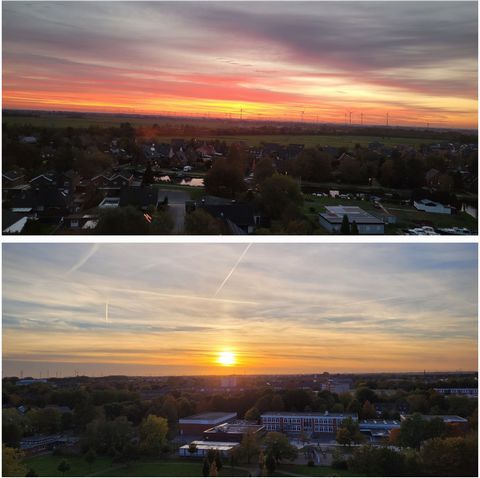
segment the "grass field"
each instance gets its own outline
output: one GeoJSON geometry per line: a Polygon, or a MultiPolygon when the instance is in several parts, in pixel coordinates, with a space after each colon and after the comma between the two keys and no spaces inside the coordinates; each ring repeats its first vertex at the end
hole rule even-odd
{"type": "Polygon", "coordinates": [[[333,477],[335,476],[342,477],[358,476],[356,474],[348,470],[336,469],[331,467],[325,466],[318,466],[310,467],[306,465],[281,465],[278,470],[279,472],[286,471],[284,472],[305,476],[333,477]]]}
{"type": "MultiPolygon", "coordinates": [[[[393,225],[388,225],[385,232],[388,234],[394,234],[401,233],[401,229],[416,227],[420,225],[430,225],[436,227],[465,227],[473,231],[477,231],[477,220],[471,216],[465,213],[460,213],[452,215],[428,213],[418,211],[412,207],[397,205],[399,204],[392,204],[387,201],[382,202],[388,211],[397,217],[397,223],[393,225]]],[[[374,207],[373,203],[369,201],[353,200],[334,198],[319,198],[309,195],[305,195],[304,208],[304,213],[313,221],[318,223],[318,213],[325,211],[325,206],[345,205],[352,206],[357,206],[371,213],[378,213],[382,211],[374,207]],[[315,209],[312,212],[311,208],[315,209]]]]}
{"type": "MultiPolygon", "coordinates": [[[[250,135],[216,136],[206,133],[195,133],[196,137],[207,139],[215,139],[229,143],[236,141],[244,141],[251,146],[256,146],[264,142],[284,144],[298,143],[303,144],[307,147],[324,146],[345,147],[351,149],[357,144],[364,146],[371,142],[377,141],[389,146],[404,144],[415,146],[425,143],[435,142],[435,140],[427,138],[410,138],[394,137],[333,135],[250,135]]],[[[19,125],[28,124],[40,127],[55,127],[59,128],[72,127],[83,128],[91,126],[108,127],[114,127],[124,122],[129,122],[135,126],[151,126],[155,123],[159,125],[180,123],[196,125],[206,128],[220,128],[223,123],[204,120],[184,120],[173,118],[164,119],[106,116],[98,115],[75,117],[42,114],[38,116],[4,115],[2,121],[7,124],[15,124],[19,125]]],[[[191,139],[192,135],[168,135],[155,137],[157,142],[169,142],[173,137],[178,138],[191,139]]]]}
{"type": "MultiPolygon", "coordinates": [[[[27,466],[35,471],[38,476],[62,476],[62,473],[58,471],[58,465],[63,460],[67,461],[70,465],[72,469],[65,473],[64,477],[83,476],[183,476],[189,477],[202,476],[202,461],[191,461],[177,462],[167,461],[156,463],[149,461],[141,460],[128,465],[113,463],[109,457],[98,457],[90,467],[82,457],[72,457],[66,458],[49,455],[43,455],[26,459],[25,462],[27,466]]],[[[225,466],[221,471],[220,476],[246,476],[247,473],[242,469],[234,469],[225,466]]]]}
{"type": "Polygon", "coordinates": [[[24,461],[28,467],[34,470],[37,475],[42,476],[62,476],[62,473],[57,470],[59,463],[64,460],[68,462],[71,467],[69,471],[65,473],[65,477],[72,476],[86,476],[101,470],[111,468],[111,459],[106,457],[98,457],[90,467],[82,457],[73,457],[69,458],[57,457],[50,454],[28,458],[24,461]]]}

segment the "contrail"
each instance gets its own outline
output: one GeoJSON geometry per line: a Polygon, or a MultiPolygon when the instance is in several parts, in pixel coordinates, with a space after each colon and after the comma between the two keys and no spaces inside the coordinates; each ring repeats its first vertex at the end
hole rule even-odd
{"type": "Polygon", "coordinates": [[[226,299],[199,296],[182,294],[174,294],[143,290],[133,289],[109,288],[110,291],[114,291],[131,294],[142,294],[166,298],[193,300],[213,302],[236,304],[257,305],[257,302],[240,300],[226,299]]]}
{"type": "Polygon", "coordinates": [[[79,261],[75,264],[67,271],[65,275],[68,275],[75,271],[85,264],[97,251],[98,250],[100,245],[96,243],[92,245],[92,246],[87,252],[87,253],[82,256],[79,261]]]}
{"type": "Polygon", "coordinates": [[[214,299],[219,293],[230,278],[234,272],[249,249],[252,245],[250,242],[242,253],[233,267],[222,283],[220,285],[213,296],[214,299]]]}

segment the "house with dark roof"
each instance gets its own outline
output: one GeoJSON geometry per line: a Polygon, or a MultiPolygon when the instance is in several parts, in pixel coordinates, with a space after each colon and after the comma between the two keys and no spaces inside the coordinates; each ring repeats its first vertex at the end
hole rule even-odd
{"type": "Polygon", "coordinates": [[[257,227],[261,226],[261,215],[252,205],[244,203],[234,203],[232,204],[202,204],[200,207],[216,218],[224,222],[232,234],[238,235],[254,233],[257,227]]]}
{"type": "Polygon", "coordinates": [[[2,176],[2,188],[4,189],[9,188],[13,188],[25,183],[25,178],[24,174],[18,171],[11,170],[13,171],[8,171],[3,173],[2,176]]]}
{"type": "Polygon", "coordinates": [[[121,189],[120,194],[120,207],[124,207],[130,205],[138,208],[142,210],[146,210],[152,206],[156,208],[158,207],[159,199],[158,189],[151,186],[146,186],[142,187],[126,187],[121,189]]]}
{"type": "Polygon", "coordinates": [[[9,201],[9,207],[14,212],[21,212],[33,214],[37,214],[41,216],[62,217],[73,211],[73,196],[66,193],[53,185],[37,185],[36,187],[27,190],[21,191],[9,201]]]}
{"type": "Polygon", "coordinates": [[[130,186],[133,181],[133,174],[130,172],[126,172],[124,173],[114,173],[110,175],[105,174],[97,175],[96,177],[92,178],[91,182],[97,190],[102,192],[107,195],[118,195],[121,188],[130,186]]]}
{"type": "Polygon", "coordinates": [[[18,234],[22,232],[28,220],[28,215],[24,213],[13,212],[8,210],[2,210],[2,234],[18,234]]]}

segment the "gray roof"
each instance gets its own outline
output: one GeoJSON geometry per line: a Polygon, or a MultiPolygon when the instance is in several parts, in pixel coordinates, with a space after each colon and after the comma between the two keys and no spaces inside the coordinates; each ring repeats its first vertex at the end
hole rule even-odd
{"type": "Polygon", "coordinates": [[[306,418],[313,417],[322,417],[345,418],[356,418],[359,416],[355,413],[339,413],[317,412],[266,412],[261,415],[262,417],[266,416],[291,417],[302,417],[306,418]]]}
{"type": "Polygon", "coordinates": [[[355,221],[356,224],[384,224],[384,222],[379,218],[368,213],[362,209],[356,206],[341,206],[324,206],[327,212],[323,213],[320,213],[320,216],[332,224],[341,224],[343,220],[344,215],[347,215],[349,222],[355,221]]]}

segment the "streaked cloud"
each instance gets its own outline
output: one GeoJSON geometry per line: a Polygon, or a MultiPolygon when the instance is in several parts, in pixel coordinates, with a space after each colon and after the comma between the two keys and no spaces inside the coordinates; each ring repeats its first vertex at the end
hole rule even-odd
{"type": "Polygon", "coordinates": [[[477,54],[478,8],[476,2],[117,2],[39,2],[3,2],[3,81],[4,107],[123,111],[134,108],[139,112],[158,113],[237,114],[242,107],[249,116],[299,118],[300,111],[305,110],[305,120],[342,121],[345,110],[355,110],[354,121],[362,111],[366,122],[383,123],[386,111],[390,111],[392,121],[403,124],[477,127],[477,54]]]}
{"type": "Polygon", "coordinates": [[[214,373],[223,372],[215,364],[216,353],[229,347],[239,355],[241,369],[253,373],[323,371],[438,370],[477,369],[477,252],[474,244],[253,244],[247,251],[244,244],[102,244],[100,248],[87,244],[3,244],[3,353],[4,373],[35,373],[48,366],[66,373],[80,366],[87,372],[128,373],[214,373]],[[105,321],[105,304],[108,299],[110,320],[105,321]],[[212,298],[224,280],[221,297],[212,298]]]}

